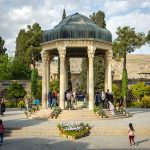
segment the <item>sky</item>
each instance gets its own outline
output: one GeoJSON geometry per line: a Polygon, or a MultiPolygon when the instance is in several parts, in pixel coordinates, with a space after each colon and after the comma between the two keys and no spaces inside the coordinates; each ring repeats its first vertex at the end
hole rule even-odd
{"type": "MultiPolygon", "coordinates": [[[[134,27],[137,32],[144,32],[147,36],[147,34],[150,29],[150,0],[0,0],[0,35],[5,41],[5,47],[7,48],[10,55],[13,55],[15,51],[15,41],[18,34],[20,30],[27,27],[27,25],[31,25],[35,23],[35,22],[39,23],[42,28],[42,30],[46,30],[51,29],[61,21],[63,9],[65,9],[67,16],[73,14],[77,12],[88,17],[91,14],[100,10],[105,12],[106,28],[111,31],[114,40],[116,36],[117,27],[121,27],[126,26],[134,27]]],[[[146,45],[137,50],[133,53],[140,54],[150,54],[150,46],[146,45]]]]}

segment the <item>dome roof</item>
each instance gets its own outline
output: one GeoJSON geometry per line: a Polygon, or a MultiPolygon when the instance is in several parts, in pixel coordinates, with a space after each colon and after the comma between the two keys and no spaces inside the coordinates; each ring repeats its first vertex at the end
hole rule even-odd
{"type": "Polygon", "coordinates": [[[54,29],[44,31],[42,38],[42,43],[58,39],[62,39],[73,38],[71,39],[80,38],[90,38],[99,39],[104,41],[108,41],[110,42],[112,41],[112,37],[111,32],[106,29],[102,28],[101,28],[98,26],[92,21],[87,17],[83,15],[76,13],[74,14],[69,16],[64,19],[57,25],[53,28],[54,29]]]}

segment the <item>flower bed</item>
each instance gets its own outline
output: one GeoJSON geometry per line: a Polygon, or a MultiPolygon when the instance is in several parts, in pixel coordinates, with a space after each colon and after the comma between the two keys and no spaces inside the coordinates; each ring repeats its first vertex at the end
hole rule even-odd
{"type": "Polygon", "coordinates": [[[89,124],[79,123],[81,124],[77,124],[73,123],[75,124],[63,123],[65,124],[58,124],[57,126],[60,132],[60,135],[67,138],[72,139],[76,139],[84,137],[84,136],[88,136],[90,132],[91,126],[90,128],[89,124]]]}

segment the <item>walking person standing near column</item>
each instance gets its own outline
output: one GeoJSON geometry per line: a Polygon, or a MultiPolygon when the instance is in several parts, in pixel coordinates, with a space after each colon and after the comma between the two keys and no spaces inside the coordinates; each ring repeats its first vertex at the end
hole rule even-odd
{"type": "Polygon", "coordinates": [[[102,108],[104,108],[105,102],[105,94],[103,90],[101,94],[102,104],[102,108]]]}
{"type": "Polygon", "coordinates": [[[130,145],[131,146],[132,146],[132,142],[135,146],[134,136],[135,138],[134,131],[135,133],[132,123],[129,123],[129,128],[128,133],[130,145]]]}

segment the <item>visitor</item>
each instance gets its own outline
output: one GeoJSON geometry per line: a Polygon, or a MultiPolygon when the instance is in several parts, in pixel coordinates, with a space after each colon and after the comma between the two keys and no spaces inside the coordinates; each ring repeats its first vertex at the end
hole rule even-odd
{"type": "Polygon", "coordinates": [[[37,98],[35,101],[37,109],[38,110],[39,110],[40,100],[37,98]]]}
{"type": "Polygon", "coordinates": [[[25,102],[26,110],[29,111],[29,101],[27,96],[25,99],[25,102]]]}
{"type": "Polygon", "coordinates": [[[53,92],[49,91],[48,96],[48,107],[50,108],[52,104],[52,93],[53,92]]]}
{"type": "Polygon", "coordinates": [[[77,101],[76,92],[74,90],[73,94],[74,100],[75,105],[77,105],[77,101]]]}
{"type": "Polygon", "coordinates": [[[52,100],[51,109],[54,107],[56,107],[56,93],[55,90],[52,94],[52,100]]]}
{"type": "Polygon", "coordinates": [[[96,92],[95,99],[95,104],[96,106],[100,106],[100,96],[99,92],[96,92]]]}
{"type": "Polygon", "coordinates": [[[109,105],[109,109],[111,113],[112,117],[113,116],[115,115],[114,110],[114,105],[109,101],[108,100],[109,105]]]}
{"type": "Polygon", "coordinates": [[[110,95],[109,90],[108,88],[107,91],[105,94],[105,107],[108,108],[109,108],[109,104],[108,101],[110,100],[109,95],[110,95]]]}
{"type": "Polygon", "coordinates": [[[35,97],[32,101],[32,107],[35,107],[36,105],[36,101],[35,97]]]}
{"type": "Polygon", "coordinates": [[[2,115],[4,115],[5,109],[6,109],[4,101],[4,99],[2,99],[0,106],[1,106],[0,113],[2,115]]]}
{"type": "Polygon", "coordinates": [[[66,95],[67,101],[67,109],[71,109],[70,110],[72,109],[71,102],[71,95],[69,90],[66,95]]]}
{"type": "Polygon", "coordinates": [[[123,99],[121,95],[121,98],[119,100],[119,109],[123,109],[123,99]]]}
{"type": "Polygon", "coordinates": [[[105,106],[105,95],[104,91],[102,91],[101,96],[102,104],[102,108],[106,107],[105,106]]]}
{"type": "Polygon", "coordinates": [[[132,123],[129,123],[129,128],[128,133],[130,145],[131,146],[132,146],[132,142],[135,146],[134,137],[135,137],[134,132],[135,132],[133,127],[132,123]]]}
{"type": "Polygon", "coordinates": [[[0,120],[0,145],[4,144],[3,143],[3,138],[4,134],[3,136],[5,128],[1,119],[0,120]]]}
{"type": "Polygon", "coordinates": [[[109,98],[109,102],[110,100],[113,104],[114,102],[113,93],[111,92],[110,91],[109,98]]]}

